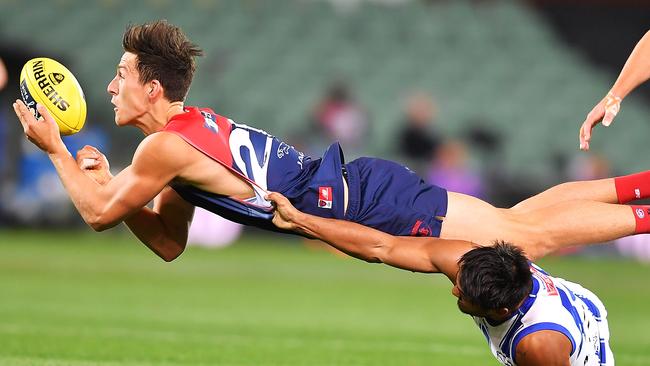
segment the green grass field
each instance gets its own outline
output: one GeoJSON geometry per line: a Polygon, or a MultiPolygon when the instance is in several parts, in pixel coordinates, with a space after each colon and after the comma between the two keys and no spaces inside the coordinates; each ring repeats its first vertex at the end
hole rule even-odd
{"type": "MultiPolygon", "coordinates": [[[[445,277],[409,273],[383,266],[335,256],[326,251],[309,249],[293,238],[273,236],[268,239],[250,236],[224,251],[190,248],[174,263],[164,263],[125,233],[67,232],[63,233],[0,232],[0,365],[434,365],[496,365],[482,336],[469,317],[458,312],[445,277]]],[[[601,259],[552,258],[539,263],[551,273],[580,283],[597,293],[608,307],[613,349],[619,365],[650,365],[650,317],[647,311],[650,300],[650,267],[623,260],[601,259]]]]}

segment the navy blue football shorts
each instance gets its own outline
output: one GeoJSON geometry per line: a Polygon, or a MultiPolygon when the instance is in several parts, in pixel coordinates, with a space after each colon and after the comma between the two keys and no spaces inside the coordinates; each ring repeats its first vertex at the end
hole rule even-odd
{"type": "Polygon", "coordinates": [[[448,201],[446,189],[426,183],[416,174],[404,166],[391,161],[374,158],[360,158],[345,165],[349,192],[348,204],[345,219],[351,221],[380,230],[393,235],[406,236],[440,236],[442,220],[446,214],[448,201]]]}

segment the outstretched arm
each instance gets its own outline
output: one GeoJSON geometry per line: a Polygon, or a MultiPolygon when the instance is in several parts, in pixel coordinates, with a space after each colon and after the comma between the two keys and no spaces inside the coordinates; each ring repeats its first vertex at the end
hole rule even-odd
{"type": "MultiPolygon", "coordinates": [[[[165,187],[154,199],[153,208],[144,207],[124,220],[125,223],[137,238],[151,250],[167,262],[176,258],[184,251],[188,236],[189,228],[194,212],[194,206],[184,200],[170,187],[165,187]]],[[[77,163],[87,177],[91,178],[100,185],[105,185],[113,179],[107,158],[99,150],[94,147],[87,145],[77,152],[77,163]]]]}
{"type": "MultiPolygon", "coordinates": [[[[175,150],[173,146],[186,146],[182,144],[174,144],[174,140],[179,138],[171,134],[154,134],[147,137],[140,145],[134,156],[132,164],[114,177],[110,176],[107,160],[104,167],[95,168],[106,172],[94,175],[83,170],[84,155],[80,156],[77,162],[68,152],[60,137],[58,127],[46,109],[39,105],[39,111],[43,117],[37,120],[21,101],[16,101],[14,108],[28,138],[48,155],[73,203],[86,223],[97,231],[101,231],[125,221],[140,240],[165,260],[171,260],[179,255],[184,249],[187,237],[187,229],[194,209],[168,189],[163,191],[168,183],[175,177],[187,162],[182,159],[184,155],[175,150]],[[153,210],[144,206],[156,197],[153,210]]],[[[86,154],[94,153],[93,158],[105,161],[105,157],[95,150],[87,149],[86,154]]]]}
{"type": "Polygon", "coordinates": [[[611,90],[612,94],[623,99],[633,90],[641,84],[650,79],[650,31],[648,31],[637,44],[630,55],[616,81],[611,90]]]}
{"type": "Polygon", "coordinates": [[[600,121],[605,126],[609,126],[620,109],[620,103],[631,91],[641,84],[650,79],[650,31],[648,31],[637,44],[630,55],[613,86],[605,97],[590,111],[582,125],[579,132],[580,148],[584,150],[588,150],[592,130],[600,121]]]}
{"type": "Polygon", "coordinates": [[[300,212],[283,196],[277,193],[270,193],[267,198],[274,202],[276,209],[273,223],[280,228],[294,231],[317,238],[350,255],[368,262],[383,263],[399,268],[416,272],[435,273],[439,272],[447,275],[454,283],[458,268],[457,261],[464,253],[473,248],[472,243],[461,241],[445,240],[437,238],[411,237],[399,237],[390,235],[368,227],[347,221],[321,218],[300,212]]]}

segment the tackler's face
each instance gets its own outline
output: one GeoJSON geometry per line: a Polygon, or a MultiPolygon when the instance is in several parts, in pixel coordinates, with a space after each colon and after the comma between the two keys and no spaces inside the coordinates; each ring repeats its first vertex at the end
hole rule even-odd
{"type": "Polygon", "coordinates": [[[489,318],[493,318],[498,313],[491,309],[486,309],[474,303],[469,300],[464,296],[460,281],[460,274],[462,270],[462,265],[458,272],[456,282],[452,290],[452,295],[458,298],[457,305],[460,311],[464,313],[472,316],[489,318]]]}
{"type": "Polygon", "coordinates": [[[484,317],[487,313],[485,310],[469,301],[464,297],[462,291],[457,283],[452,290],[452,294],[458,298],[457,305],[460,311],[466,314],[474,316],[484,317]]]}
{"type": "Polygon", "coordinates": [[[117,67],[115,76],[108,85],[107,90],[111,97],[111,102],[114,106],[115,118],[115,123],[119,126],[134,124],[139,118],[147,112],[150,104],[149,102],[147,86],[140,83],[139,74],[137,67],[137,57],[134,53],[125,52],[121,58],[117,67]]]}

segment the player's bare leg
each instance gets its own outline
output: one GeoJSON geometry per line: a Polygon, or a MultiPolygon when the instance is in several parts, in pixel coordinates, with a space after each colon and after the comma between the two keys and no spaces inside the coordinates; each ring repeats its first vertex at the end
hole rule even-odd
{"type": "Polygon", "coordinates": [[[543,192],[529,198],[513,206],[512,209],[523,212],[534,210],[553,205],[562,202],[577,200],[587,200],[608,203],[618,203],[618,199],[614,182],[614,178],[608,178],[599,180],[569,182],[560,184],[550,188],[543,192]]]}
{"type": "Polygon", "coordinates": [[[584,200],[570,200],[527,210],[499,209],[477,198],[462,194],[448,192],[449,204],[440,237],[446,239],[464,239],[483,245],[490,245],[496,240],[505,240],[521,247],[534,259],[565,247],[590,243],[600,243],[635,234],[638,230],[634,211],[630,206],[584,200]]]}
{"type": "Polygon", "coordinates": [[[625,203],[637,199],[650,197],[650,171],[647,171],[638,173],[614,178],[586,181],[580,181],[564,183],[553,187],[539,194],[525,200],[514,206],[512,209],[524,212],[538,209],[561,202],[573,200],[587,200],[608,203],[625,203]]]}

